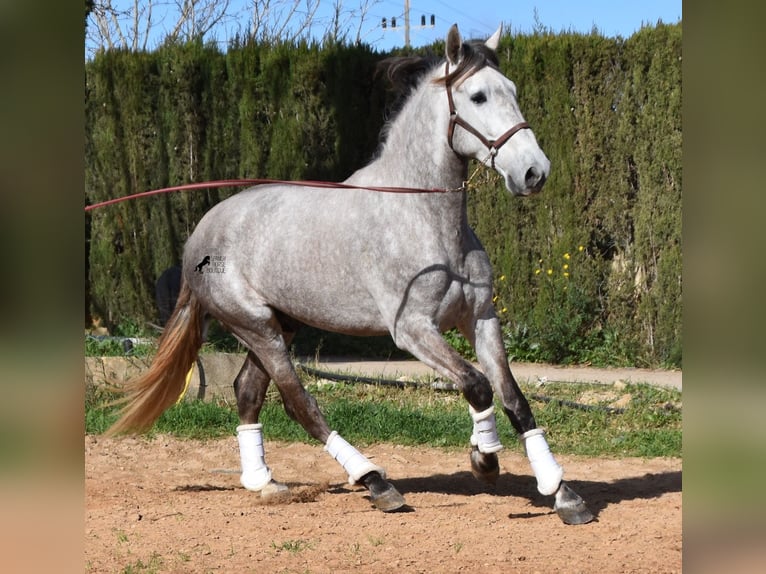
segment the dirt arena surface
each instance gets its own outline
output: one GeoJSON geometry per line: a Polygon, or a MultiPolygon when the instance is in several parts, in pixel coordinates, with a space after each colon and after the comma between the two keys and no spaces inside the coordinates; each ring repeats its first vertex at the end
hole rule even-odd
{"type": "Polygon", "coordinates": [[[363,488],[348,485],[341,467],[317,444],[266,442],[267,461],[277,479],[290,484],[292,491],[285,499],[269,503],[239,486],[239,459],[235,437],[210,441],[182,440],[162,435],[152,439],[127,437],[113,439],[85,436],[85,572],[230,573],[419,573],[501,571],[517,573],[666,573],[682,571],[682,464],[680,459],[610,459],[558,456],[570,485],[583,496],[598,520],[583,526],[565,526],[551,510],[552,498],[539,495],[529,466],[521,451],[509,448],[500,453],[501,476],[495,488],[482,485],[471,476],[467,450],[447,450],[381,444],[359,449],[387,470],[390,479],[406,497],[408,510],[387,515],[373,508],[363,488]]]}

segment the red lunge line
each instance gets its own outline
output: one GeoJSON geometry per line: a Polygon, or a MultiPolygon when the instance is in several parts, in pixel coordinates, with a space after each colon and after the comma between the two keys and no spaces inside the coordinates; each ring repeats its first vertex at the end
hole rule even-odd
{"type": "Polygon", "coordinates": [[[316,181],[289,181],[270,179],[232,179],[230,180],[221,180],[188,184],[143,192],[104,201],[94,204],[85,206],[85,211],[133,199],[166,193],[178,191],[251,185],[274,184],[286,184],[307,187],[334,188],[339,189],[360,189],[391,193],[443,193],[451,190],[441,189],[427,189],[396,187],[359,186],[340,183],[316,181]]]}

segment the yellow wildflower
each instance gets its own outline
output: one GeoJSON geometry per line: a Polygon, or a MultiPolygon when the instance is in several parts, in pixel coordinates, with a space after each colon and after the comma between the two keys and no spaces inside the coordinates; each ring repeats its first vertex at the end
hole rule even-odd
{"type": "Polygon", "coordinates": [[[579,245],[578,247],[578,251],[581,252],[584,250],[584,246],[583,245],[579,245]]]}
{"type": "Polygon", "coordinates": [[[541,269],[537,268],[539,269],[536,269],[534,273],[536,274],[534,275],[537,275],[541,273],[541,269]]]}
{"type": "Polygon", "coordinates": [[[563,257],[565,260],[569,260],[570,259],[570,255],[568,252],[564,254],[563,257]]]}
{"type": "Polygon", "coordinates": [[[548,275],[552,275],[553,271],[550,267],[548,270],[547,268],[547,273],[548,275]]]}
{"type": "Polygon", "coordinates": [[[566,270],[570,267],[569,266],[568,264],[564,264],[563,267],[564,270],[566,270]]]}

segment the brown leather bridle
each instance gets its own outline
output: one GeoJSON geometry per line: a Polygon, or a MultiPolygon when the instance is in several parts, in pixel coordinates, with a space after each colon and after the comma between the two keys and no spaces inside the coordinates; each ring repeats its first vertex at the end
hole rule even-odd
{"type": "MultiPolygon", "coordinates": [[[[459,126],[475,136],[488,148],[491,160],[491,168],[495,169],[495,157],[500,149],[514,134],[523,129],[532,129],[526,121],[516,124],[499,137],[493,140],[488,139],[469,123],[459,116],[455,107],[452,92],[452,83],[447,79],[445,83],[449,106],[450,120],[448,128],[448,143],[450,148],[457,154],[453,146],[453,139],[455,127],[459,126]]],[[[449,77],[449,62],[447,62],[445,68],[445,78],[449,77]]]]}

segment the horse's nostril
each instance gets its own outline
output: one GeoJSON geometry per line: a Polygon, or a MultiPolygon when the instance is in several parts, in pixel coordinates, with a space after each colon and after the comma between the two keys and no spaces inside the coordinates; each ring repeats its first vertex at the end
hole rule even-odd
{"type": "Polygon", "coordinates": [[[528,188],[534,188],[542,185],[545,179],[544,174],[537,168],[533,166],[528,169],[525,176],[525,183],[528,188]]]}

